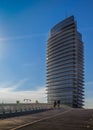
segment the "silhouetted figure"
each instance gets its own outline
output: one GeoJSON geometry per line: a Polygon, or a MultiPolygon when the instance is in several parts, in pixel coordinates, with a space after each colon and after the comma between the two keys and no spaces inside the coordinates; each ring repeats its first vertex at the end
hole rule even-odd
{"type": "Polygon", "coordinates": [[[58,100],[57,103],[58,108],[60,108],[60,100],[58,100]]]}
{"type": "Polygon", "coordinates": [[[57,104],[55,100],[54,102],[54,107],[55,109],[57,104]]]}

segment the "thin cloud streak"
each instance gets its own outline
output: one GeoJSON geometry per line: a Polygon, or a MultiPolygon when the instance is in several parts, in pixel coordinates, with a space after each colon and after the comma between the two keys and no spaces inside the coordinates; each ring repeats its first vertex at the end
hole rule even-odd
{"type": "Polygon", "coordinates": [[[29,80],[26,78],[22,80],[21,80],[18,82],[14,84],[12,82],[8,82],[0,84],[0,92],[9,92],[12,91],[10,92],[14,91],[21,86],[26,82],[29,80]]]}
{"type": "Polygon", "coordinates": [[[26,35],[20,36],[16,36],[4,37],[0,37],[0,41],[4,41],[15,40],[21,40],[29,38],[38,37],[44,36],[42,37],[47,36],[47,33],[37,33],[39,34],[26,35]]]}

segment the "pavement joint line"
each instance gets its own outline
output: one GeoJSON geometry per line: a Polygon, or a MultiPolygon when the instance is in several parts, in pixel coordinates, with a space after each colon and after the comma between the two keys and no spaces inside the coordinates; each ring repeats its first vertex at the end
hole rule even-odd
{"type": "Polygon", "coordinates": [[[47,117],[34,121],[27,123],[23,125],[21,125],[17,127],[10,129],[11,130],[16,130],[27,126],[30,125],[34,124],[47,119],[50,119],[57,116],[62,115],[69,112],[73,110],[74,109],[70,109],[70,110],[65,111],[52,116],[47,117]]]}

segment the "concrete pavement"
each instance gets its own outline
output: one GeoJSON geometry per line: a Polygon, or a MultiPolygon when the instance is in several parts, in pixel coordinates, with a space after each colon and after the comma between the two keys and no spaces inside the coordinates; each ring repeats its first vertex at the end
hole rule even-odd
{"type": "Polygon", "coordinates": [[[54,117],[53,117],[46,119],[33,123],[21,128],[17,129],[18,130],[93,130],[93,110],[78,109],[74,109],[72,110],[67,112],[63,114],[64,113],[61,113],[57,115],[54,117]]]}
{"type": "Polygon", "coordinates": [[[0,130],[12,130],[10,129],[15,128],[21,126],[25,124],[31,123],[31,122],[39,120],[43,118],[55,115],[55,113],[60,113],[65,111],[67,110],[63,108],[59,110],[58,109],[54,109],[42,112],[38,113],[31,114],[23,116],[14,117],[5,119],[0,119],[0,130]]]}
{"type": "Polygon", "coordinates": [[[67,108],[69,109],[60,108],[62,109],[55,109],[44,112],[33,114],[25,116],[16,117],[2,120],[0,120],[0,130],[53,130],[51,129],[56,130],[93,130],[93,109],[73,109],[67,108]]]}

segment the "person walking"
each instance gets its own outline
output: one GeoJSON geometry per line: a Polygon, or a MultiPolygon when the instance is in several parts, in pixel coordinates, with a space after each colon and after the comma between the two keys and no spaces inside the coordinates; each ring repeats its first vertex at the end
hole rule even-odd
{"type": "Polygon", "coordinates": [[[58,100],[57,103],[58,108],[60,108],[60,100],[58,100]]]}
{"type": "Polygon", "coordinates": [[[58,102],[54,101],[54,108],[56,108],[57,103],[58,102]]]}

